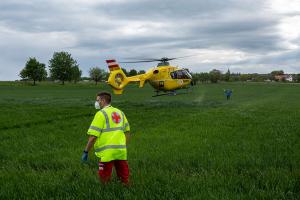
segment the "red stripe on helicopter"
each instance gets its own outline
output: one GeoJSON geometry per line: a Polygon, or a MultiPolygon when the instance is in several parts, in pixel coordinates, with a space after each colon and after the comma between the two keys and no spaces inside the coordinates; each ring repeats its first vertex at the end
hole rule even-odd
{"type": "Polygon", "coordinates": [[[109,68],[118,67],[120,66],[115,62],[117,61],[114,60],[106,60],[107,64],[108,64],[109,68]]]}
{"type": "Polygon", "coordinates": [[[113,58],[112,60],[106,60],[107,64],[109,63],[116,62],[113,58]]]}
{"type": "Polygon", "coordinates": [[[117,64],[112,64],[114,65],[110,65],[107,67],[112,68],[119,67],[119,65],[117,64]]]}
{"type": "Polygon", "coordinates": [[[115,60],[106,60],[107,63],[110,71],[112,71],[120,69],[119,65],[118,64],[115,60]]]}

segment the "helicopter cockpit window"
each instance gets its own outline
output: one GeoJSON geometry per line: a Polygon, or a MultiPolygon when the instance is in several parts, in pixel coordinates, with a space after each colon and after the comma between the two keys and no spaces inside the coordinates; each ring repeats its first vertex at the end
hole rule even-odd
{"type": "Polygon", "coordinates": [[[192,78],[190,74],[185,70],[176,70],[178,71],[174,71],[170,73],[170,74],[173,80],[174,79],[190,79],[192,78]]]}

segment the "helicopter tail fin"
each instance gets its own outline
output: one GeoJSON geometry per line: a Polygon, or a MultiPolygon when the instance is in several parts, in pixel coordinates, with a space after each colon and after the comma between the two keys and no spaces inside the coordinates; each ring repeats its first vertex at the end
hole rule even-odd
{"type": "Polygon", "coordinates": [[[114,94],[121,94],[123,93],[123,89],[129,82],[128,78],[127,77],[116,61],[117,60],[111,59],[113,60],[106,60],[110,73],[109,77],[107,82],[113,89],[114,94]]]}
{"type": "Polygon", "coordinates": [[[121,67],[120,69],[118,62],[117,64],[116,60],[112,59],[110,60],[106,60],[106,61],[108,65],[108,67],[110,71],[111,72],[115,70],[121,70],[121,67]]]}

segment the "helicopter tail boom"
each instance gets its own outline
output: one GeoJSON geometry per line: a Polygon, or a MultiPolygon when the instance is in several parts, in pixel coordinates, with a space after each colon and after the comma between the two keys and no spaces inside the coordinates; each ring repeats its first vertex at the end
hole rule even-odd
{"type": "Polygon", "coordinates": [[[132,82],[139,82],[139,87],[143,87],[145,83],[146,80],[149,79],[152,74],[143,74],[127,77],[125,73],[124,73],[122,69],[116,61],[116,60],[111,59],[113,60],[106,60],[110,73],[107,83],[113,88],[113,92],[116,94],[122,94],[123,92],[124,87],[129,83],[132,82]]]}

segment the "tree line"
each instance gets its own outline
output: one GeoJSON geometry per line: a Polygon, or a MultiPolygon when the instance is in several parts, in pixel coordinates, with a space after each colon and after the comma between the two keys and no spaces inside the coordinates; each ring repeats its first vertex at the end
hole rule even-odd
{"type": "MultiPolygon", "coordinates": [[[[89,73],[89,77],[81,77],[82,73],[76,60],[72,57],[70,53],[61,51],[63,52],[54,52],[53,57],[49,61],[49,77],[46,69],[46,65],[44,63],[40,63],[35,57],[30,57],[26,63],[24,68],[20,72],[19,76],[24,80],[32,80],[34,86],[36,83],[36,81],[49,80],[59,80],[63,85],[67,81],[71,82],[72,80],[75,83],[81,80],[91,80],[95,81],[95,84],[102,81],[107,80],[109,75],[105,70],[98,67],[94,67],[90,68],[89,73]]],[[[214,69],[209,72],[195,73],[191,73],[193,78],[193,83],[196,84],[200,82],[203,83],[207,82],[216,83],[220,81],[258,81],[256,82],[265,81],[285,81],[284,70],[279,70],[273,71],[268,74],[259,74],[255,73],[251,74],[231,73],[229,69],[224,75],[220,70],[214,69]]],[[[145,71],[143,70],[138,71],[134,69],[128,71],[123,68],[122,69],[127,76],[132,76],[145,73],[145,71]]],[[[300,82],[300,74],[293,74],[292,76],[294,81],[300,82]]]]}
{"type": "Polygon", "coordinates": [[[79,66],[76,60],[72,57],[70,53],[66,52],[54,52],[53,57],[49,61],[49,77],[46,69],[46,65],[44,63],[40,63],[35,57],[30,57],[26,63],[24,68],[21,71],[19,75],[23,80],[32,80],[34,86],[36,83],[36,81],[49,80],[56,80],[60,81],[64,85],[65,81],[69,81],[69,82],[73,81],[76,83],[81,80],[94,80],[96,84],[100,81],[107,79],[108,73],[104,70],[97,67],[90,68],[89,73],[89,77],[82,78],[82,70],[80,70],[79,66]]]}
{"type": "MultiPolygon", "coordinates": [[[[30,57],[26,63],[24,68],[20,71],[19,76],[24,80],[32,80],[34,86],[36,83],[36,81],[49,80],[59,80],[63,85],[67,81],[76,83],[81,80],[91,80],[95,81],[95,84],[104,80],[107,80],[109,75],[105,70],[98,67],[93,67],[89,69],[89,77],[82,77],[82,72],[79,67],[76,60],[72,57],[70,53],[66,52],[54,52],[53,57],[49,61],[49,77],[48,75],[45,64],[40,62],[34,57],[30,57]]],[[[137,71],[134,69],[127,71],[126,69],[122,68],[124,72],[127,76],[132,76],[145,73],[144,70],[137,71]]]]}
{"type": "MultiPolygon", "coordinates": [[[[53,80],[58,80],[62,82],[63,85],[66,81],[74,81],[75,83],[79,81],[81,77],[82,73],[82,71],[80,70],[76,60],[72,58],[71,54],[67,52],[54,52],[53,56],[49,61],[49,70],[50,74],[49,78],[53,80]]],[[[44,80],[48,78],[48,74],[46,70],[46,66],[44,63],[40,63],[35,57],[30,57],[26,63],[24,68],[21,71],[19,75],[22,79],[29,80],[33,80],[33,85],[35,85],[36,81],[40,81],[44,80]]]]}
{"type": "MultiPolygon", "coordinates": [[[[193,78],[193,83],[195,84],[200,82],[203,83],[207,82],[216,83],[220,81],[230,82],[239,81],[253,81],[257,82],[272,81],[280,81],[284,82],[287,81],[283,70],[276,70],[271,72],[267,74],[249,73],[247,74],[235,73],[231,73],[229,69],[226,73],[222,73],[220,70],[214,69],[209,72],[193,73],[191,73],[191,74],[193,78]]],[[[300,82],[300,74],[291,74],[293,82],[300,82]]]]}

